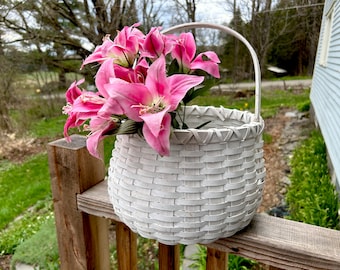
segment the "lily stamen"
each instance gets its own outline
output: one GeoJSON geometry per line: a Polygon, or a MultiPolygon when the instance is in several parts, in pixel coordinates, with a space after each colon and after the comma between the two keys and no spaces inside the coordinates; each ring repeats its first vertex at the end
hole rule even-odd
{"type": "Polygon", "coordinates": [[[152,114],[157,113],[161,111],[166,107],[164,104],[164,98],[162,97],[158,97],[156,100],[155,98],[151,104],[152,105],[146,105],[142,104],[136,105],[132,105],[131,108],[139,108],[139,114],[142,115],[147,113],[151,113],[152,114]]]}

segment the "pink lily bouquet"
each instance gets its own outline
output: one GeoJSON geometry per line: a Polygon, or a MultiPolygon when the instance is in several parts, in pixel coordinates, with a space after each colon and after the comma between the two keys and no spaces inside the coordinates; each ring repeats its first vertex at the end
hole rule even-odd
{"type": "Polygon", "coordinates": [[[97,150],[98,144],[101,140],[110,135],[139,133],[144,136],[147,143],[162,156],[170,155],[170,138],[172,128],[189,128],[185,123],[184,116],[178,117],[178,111],[195,97],[208,90],[213,84],[214,78],[219,78],[219,59],[215,52],[209,51],[196,55],[196,45],[192,33],[182,33],[178,35],[168,34],[161,34],[161,27],[154,27],[145,35],[137,28],[140,24],[135,24],[130,27],[124,27],[112,41],[108,35],[104,37],[102,45],[96,47],[93,53],[84,60],[82,66],[92,63],[99,63],[99,68],[95,77],[96,92],[80,89],[79,85],[83,83],[84,79],[72,83],[66,93],[67,105],[63,107],[63,112],[68,115],[64,128],[64,136],[69,140],[68,129],[77,127],[89,132],[87,140],[87,147],[92,156],[99,157],[97,150]]]}

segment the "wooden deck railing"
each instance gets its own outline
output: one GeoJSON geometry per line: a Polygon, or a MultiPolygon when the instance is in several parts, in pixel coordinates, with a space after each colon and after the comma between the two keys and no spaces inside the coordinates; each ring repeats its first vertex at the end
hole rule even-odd
{"type": "MultiPolygon", "coordinates": [[[[124,270],[132,270],[137,268],[136,234],[132,232],[119,219],[114,213],[107,194],[107,184],[104,180],[105,170],[103,162],[90,156],[85,145],[85,137],[74,135],[70,144],[63,139],[51,142],[48,146],[49,163],[57,233],[61,265],[61,269],[110,269],[109,254],[109,242],[108,227],[110,219],[116,221],[116,235],[118,259],[118,268],[124,270]]],[[[208,245],[207,264],[207,269],[227,269],[227,254],[232,253],[256,260],[267,265],[269,269],[340,269],[340,231],[333,230],[287,220],[273,217],[263,214],[257,214],[249,226],[244,230],[231,237],[219,240],[208,245]]],[[[179,246],[170,246],[159,244],[159,270],[179,269],[179,246]]]]}

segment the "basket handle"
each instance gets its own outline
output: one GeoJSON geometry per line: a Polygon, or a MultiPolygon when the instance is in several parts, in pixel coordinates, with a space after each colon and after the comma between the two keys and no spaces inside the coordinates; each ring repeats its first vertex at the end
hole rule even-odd
{"type": "Polygon", "coordinates": [[[250,53],[253,61],[254,66],[255,78],[255,115],[256,121],[260,122],[261,99],[261,76],[259,60],[255,51],[249,42],[240,34],[234,30],[226,26],[216,24],[199,22],[191,22],[187,23],[181,24],[174,26],[162,31],[163,34],[167,34],[175,32],[179,30],[182,30],[196,28],[207,28],[216,29],[227,33],[233,36],[242,42],[246,46],[250,53]]]}

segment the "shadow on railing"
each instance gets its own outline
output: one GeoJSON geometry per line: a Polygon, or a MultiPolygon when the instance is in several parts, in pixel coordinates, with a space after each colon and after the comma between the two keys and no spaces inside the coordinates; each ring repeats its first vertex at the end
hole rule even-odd
{"type": "MultiPolygon", "coordinates": [[[[118,262],[118,269],[125,270],[137,269],[137,237],[126,225],[121,222],[114,212],[107,193],[107,183],[103,180],[105,176],[105,168],[103,162],[91,156],[86,149],[85,137],[74,135],[70,144],[64,138],[50,143],[48,147],[49,164],[60,258],[61,262],[61,269],[110,269],[109,254],[109,219],[116,221],[116,231],[118,262]]],[[[340,231],[333,230],[273,217],[263,214],[258,214],[246,229],[229,238],[221,239],[207,245],[207,270],[227,269],[227,254],[230,253],[253,259],[268,266],[267,269],[340,269],[340,231]]],[[[180,269],[179,246],[170,246],[159,244],[159,270],[180,269]]]]}

